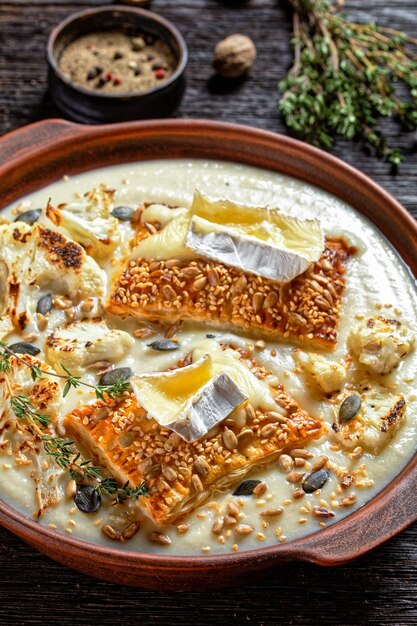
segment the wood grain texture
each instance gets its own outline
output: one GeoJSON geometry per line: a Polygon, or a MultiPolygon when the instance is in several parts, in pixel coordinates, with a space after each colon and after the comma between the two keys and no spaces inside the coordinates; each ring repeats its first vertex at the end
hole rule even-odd
{"type": "MultiPolygon", "coordinates": [[[[199,594],[156,593],[122,587],[94,580],[71,571],[41,556],[4,530],[0,529],[0,581],[1,589],[0,620],[1,624],[125,624],[212,624],[218,621],[236,624],[350,625],[366,624],[383,626],[417,624],[416,596],[417,592],[417,529],[415,525],[373,553],[354,563],[329,570],[306,564],[292,564],[261,576],[260,582],[240,588],[199,594]]],[[[174,22],[185,36],[190,52],[187,93],[177,117],[204,117],[244,123],[283,133],[285,128],[276,111],[276,84],[283,75],[291,59],[289,45],[290,19],[283,2],[275,0],[254,0],[246,2],[207,0],[155,0],[152,7],[174,22]],[[258,47],[258,62],[250,77],[231,93],[222,93],[221,85],[213,81],[209,61],[214,44],[222,36],[239,31],[252,35],[258,47]]],[[[105,3],[99,0],[71,2],[60,0],[52,2],[14,0],[0,4],[0,134],[35,120],[58,115],[46,93],[47,86],[44,47],[49,29],[62,18],[76,10],[105,3]]],[[[396,176],[391,175],[387,165],[363,153],[360,146],[340,141],[332,152],[366,173],[392,193],[417,216],[417,134],[400,135],[394,123],[384,121],[384,128],[391,138],[403,147],[408,159],[396,176]]],[[[415,0],[375,0],[364,7],[363,0],[346,0],[347,11],[353,18],[370,19],[405,30],[417,37],[417,9],[415,0]]]]}

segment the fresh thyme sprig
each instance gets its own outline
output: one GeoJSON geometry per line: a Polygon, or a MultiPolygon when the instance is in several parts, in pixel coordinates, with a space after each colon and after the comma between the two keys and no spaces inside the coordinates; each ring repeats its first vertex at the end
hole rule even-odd
{"type": "Polygon", "coordinates": [[[343,2],[334,3],[330,0],[288,0],[294,9],[293,26],[294,63],[286,78],[278,85],[283,94],[279,107],[289,128],[302,138],[316,145],[331,147],[336,135],[349,139],[361,138],[376,151],[377,155],[384,158],[396,166],[404,159],[398,148],[388,146],[384,135],[376,129],[378,117],[396,117],[405,129],[412,130],[417,128],[417,55],[407,44],[416,45],[416,40],[397,30],[378,26],[374,23],[364,24],[350,22],[335,12],[343,2]],[[401,83],[408,93],[402,100],[397,86],[401,83]]]}
{"type": "Polygon", "coordinates": [[[144,482],[136,487],[130,487],[129,482],[119,487],[115,478],[101,476],[101,468],[92,464],[91,460],[84,460],[72,441],[57,437],[51,437],[47,435],[42,438],[45,450],[50,456],[54,457],[58,466],[68,471],[73,479],[77,482],[91,482],[99,492],[115,496],[113,503],[122,503],[128,498],[135,500],[141,495],[146,495],[148,490],[144,482]]]}
{"type": "Polygon", "coordinates": [[[34,380],[41,378],[45,375],[62,379],[66,381],[63,391],[63,397],[66,397],[71,388],[76,388],[83,386],[94,390],[96,397],[101,400],[105,401],[106,397],[113,399],[124,395],[124,393],[130,391],[131,387],[129,381],[121,379],[110,385],[92,385],[82,380],[81,377],[73,375],[62,363],[61,366],[66,374],[59,374],[53,371],[43,369],[38,366],[29,364],[21,357],[8,348],[6,344],[0,340],[0,348],[3,348],[0,352],[0,372],[10,372],[10,358],[12,355],[21,363],[30,369],[32,378],[34,380]]]}
{"type": "Polygon", "coordinates": [[[49,415],[37,412],[34,406],[26,396],[20,395],[12,396],[10,400],[12,409],[17,418],[20,419],[26,418],[30,423],[35,424],[38,422],[43,426],[47,428],[51,421],[51,419],[49,415]]]}
{"type": "Polygon", "coordinates": [[[62,469],[66,470],[76,482],[92,483],[97,491],[114,497],[113,504],[122,503],[128,499],[136,500],[139,496],[147,494],[148,489],[144,481],[136,487],[131,487],[128,482],[119,487],[115,478],[101,476],[101,468],[95,465],[89,460],[85,460],[75,446],[75,442],[47,434],[40,427],[46,428],[50,425],[51,419],[49,415],[39,412],[27,397],[23,395],[14,395],[8,376],[11,371],[10,357],[13,355],[16,359],[30,369],[33,380],[42,379],[43,375],[54,376],[67,380],[63,390],[63,398],[67,395],[71,388],[76,388],[83,385],[94,389],[97,398],[105,401],[107,397],[113,399],[122,395],[131,388],[128,381],[120,380],[110,386],[99,385],[94,386],[82,381],[80,377],[74,375],[64,366],[62,366],[67,376],[57,374],[28,363],[18,355],[12,352],[4,342],[0,342],[0,370],[5,376],[5,380],[10,392],[10,402],[12,410],[18,420],[26,420],[40,437],[46,453],[55,459],[56,464],[62,469]]]}

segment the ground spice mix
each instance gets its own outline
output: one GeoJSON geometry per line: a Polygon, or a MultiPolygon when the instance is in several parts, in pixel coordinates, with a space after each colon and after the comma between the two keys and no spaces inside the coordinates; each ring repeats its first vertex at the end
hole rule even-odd
{"type": "Polygon", "coordinates": [[[174,71],[177,64],[174,56],[168,44],[150,34],[139,34],[135,36],[130,36],[121,32],[106,31],[90,33],[75,40],[66,47],[59,60],[59,68],[71,81],[90,89],[116,94],[146,91],[158,85],[169,78],[174,71]]]}

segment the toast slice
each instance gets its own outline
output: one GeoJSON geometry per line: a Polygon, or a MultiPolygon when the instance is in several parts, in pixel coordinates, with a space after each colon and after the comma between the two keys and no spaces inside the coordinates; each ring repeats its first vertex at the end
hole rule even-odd
{"type": "MultiPolygon", "coordinates": [[[[128,397],[106,403],[100,401],[73,411],[66,416],[64,422],[67,434],[72,437],[113,476],[123,483],[128,482],[136,487],[144,480],[148,488],[148,495],[139,499],[138,505],[157,525],[162,526],[172,522],[208,500],[214,493],[224,491],[232,487],[249,473],[275,460],[282,450],[303,445],[309,440],[322,435],[322,423],[307,414],[280,386],[270,387],[277,405],[277,411],[264,411],[248,403],[231,414],[205,436],[191,443],[185,441],[178,435],[149,417],[132,392],[128,397]]],[[[239,355],[257,376],[266,378],[269,373],[247,357],[246,353],[239,351],[239,355]]],[[[178,362],[177,368],[188,364],[189,358],[178,362]]]]}
{"type": "MultiPolygon", "coordinates": [[[[107,310],[113,314],[172,323],[182,320],[191,320],[273,339],[289,339],[298,343],[333,349],[337,343],[337,330],[340,316],[341,300],[345,284],[346,265],[352,250],[342,238],[327,238],[325,250],[319,260],[305,272],[285,285],[214,261],[201,258],[195,259],[146,260],[142,258],[127,261],[121,271],[115,273],[110,289],[107,310]]],[[[149,231],[139,223],[136,243],[149,236],[149,231]]]]}

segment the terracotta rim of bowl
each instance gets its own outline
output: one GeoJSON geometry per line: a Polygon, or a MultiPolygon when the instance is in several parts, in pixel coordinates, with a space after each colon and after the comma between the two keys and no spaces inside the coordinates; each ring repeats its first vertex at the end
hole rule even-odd
{"type": "MultiPolygon", "coordinates": [[[[296,140],[270,132],[243,126],[203,120],[171,120],[122,123],[99,127],[83,126],[59,120],[47,120],[12,132],[0,139],[0,192],[2,196],[2,208],[14,200],[57,179],[66,171],[70,174],[108,165],[132,161],[134,152],[141,143],[150,150],[136,154],[137,161],[161,158],[199,158],[226,160],[252,165],[295,177],[317,186],[349,203],[377,224],[417,277],[417,223],[409,213],[387,192],[365,175],[330,154],[296,140]],[[94,145],[97,151],[96,160],[89,158],[83,162],[82,155],[91,155],[94,145]]],[[[94,544],[59,533],[43,526],[0,501],[0,523],[16,534],[53,558],[86,572],[111,580],[109,569],[124,571],[119,581],[128,584],[169,589],[192,589],[195,582],[208,576],[206,588],[233,584],[231,573],[239,578],[248,572],[291,560],[303,560],[325,565],[341,564],[357,558],[401,531],[417,519],[417,455],[414,456],[397,476],[369,502],[348,516],[326,528],[287,543],[233,553],[198,556],[166,555],[135,552],[94,544]],[[90,558],[88,568],[76,560],[90,558]],[[126,567],[133,569],[131,574],[126,573],[126,567]]]]}

